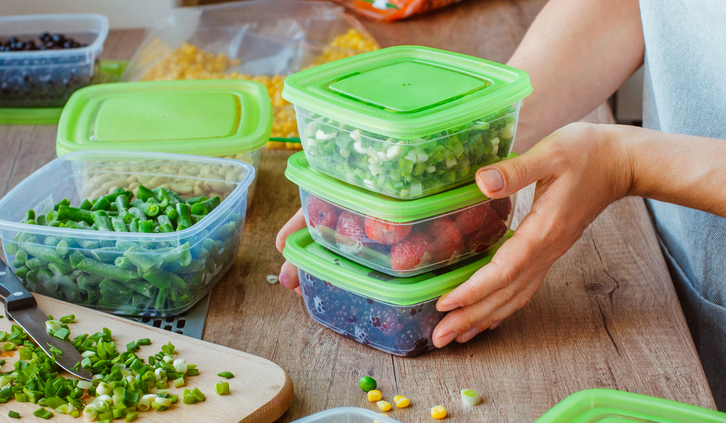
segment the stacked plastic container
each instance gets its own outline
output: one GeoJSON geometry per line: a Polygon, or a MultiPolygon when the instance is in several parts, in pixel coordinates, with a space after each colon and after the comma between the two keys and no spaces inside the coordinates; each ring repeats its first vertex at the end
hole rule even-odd
{"type": "Polygon", "coordinates": [[[459,54],[417,46],[398,46],[348,58],[293,74],[286,79],[282,95],[295,106],[304,151],[290,157],[285,175],[299,187],[307,228],[289,237],[283,255],[298,267],[302,291],[308,311],[315,320],[341,334],[391,354],[416,355],[433,348],[432,331],[444,315],[434,308],[437,299],[467,280],[490,259],[508,232],[515,198],[492,200],[484,196],[473,181],[477,169],[508,157],[516,132],[520,103],[532,90],[527,74],[510,67],[459,54]]]}

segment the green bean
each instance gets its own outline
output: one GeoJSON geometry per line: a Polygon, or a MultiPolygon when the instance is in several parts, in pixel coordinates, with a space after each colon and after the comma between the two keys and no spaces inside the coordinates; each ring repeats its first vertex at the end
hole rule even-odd
{"type": "Polygon", "coordinates": [[[20,250],[16,252],[15,256],[15,260],[22,264],[23,263],[25,263],[28,259],[29,258],[27,252],[23,250],[20,250]]]}
{"type": "Polygon", "coordinates": [[[24,221],[35,221],[36,217],[35,211],[31,209],[32,210],[27,210],[25,216],[24,221]]]}
{"type": "Polygon", "coordinates": [[[121,282],[125,282],[139,278],[139,274],[128,270],[117,268],[116,266],[99,262],[92,259],[86,258],[79,263],[76,267],[88,273],[121,282]]]}
{"type": "Polygon", "coordinates": [[[107,291],[112,292],[117,295],[124,297],[130,297],[132,294],[132,290],[128,289],[119,283],[109,279],[103,279],[99,285],[100,288],[107,291]]]}
{"type": "Polygon", "coordinates": [[[174,205],[180,202],[184,202],[182,197],[176,193],[166,188],[161,187],[153,190],[156,193],[158,198],[167,199],[170,205],[174,205]]]}
{"type": "Polygon", "coordinates": [[[95,201],[91,209],[91,211],[101,211],[99,210],[108,211],[110,208],[111,204],[106,198],[102,197],[95,201]]]}
{"type": "Polygon", "coordinates": [[[49,262],[48,267],[54,275],[64,275],[71,272],[73,270],[72,266],[66,263],[61,264],[55,263],[50,263],[49,262]]]}
{"type": "Polygon", "coordinates": [[[66,198],[64,198],[57,203],[56,203],[53,209],[55,211],[57,211],[58,210],[60,206],[69,206],[71,201],[66,198]]]}
{"type": "Polygon", "coordinates": [[[130,206],[129,201],[129,197],[124,194],[120,194],[115,200],[116,209],[120,212],[127,211],[130,206]]]}
{"type": "Polygon", "coordinates": [[[117,232],[128,232],[128,229],[123,219],[116,217],[114,217],[111,219],[113,230],[117,232]]]}
{"type": "Polygon", "coordinates": [[[60,264],[64,264],[64,259],[54,251],[56,250],[46,246],[27,244],[25,244],[20,247],[28,254],[35,257],[45,261],[60,264]]]}
{"type": "Polygon", "coordinates": [[[94,227],[101,231],[113,231],[112,223],[108,216],[106,212],[102,210],[97,211],[93,211],[92,216],[94,223],[94,227]]]}
{"type": "Polygon", "coordinates": [[[133,192],[127,191],[121,188],[117,188],[113,193],[106,195],[100,198],[107,200],[110,204],[114,204],[117,198],[123,195],[127,197],[133,196],[133,192]]]}
{"type": "Polygon", "coordinates": [[[58,212],[58,219],[63,220],[79,221],[83,221],[90,224],[94,223],[91,211],[73,207],[67,206],[60,206],[58,212]]]}
{"type": "Polygon", "coordinates": [[[135,206],[128,208],[128,212],[132,214],[133,216],[141,221],[145,221],[149,219],[147,217],[143,210],[135,206]]]}
{"type": "Polygon", "coordinates": [[[139,185],[137,193],[138,198],[142,200],[144,202],[148,202],[150,198],[159,201],[154,192],[142,185],[139,185]]]}
{"type": "Polygon", "coordinates": [[[191,205],[202,202],[207,200],[209,199],[205,196],[197,196],[199,197],[194,197],[189,199],[185,201],[187,204],[191,205]]]}
{"type": "Polygon", "coordinates": [[[170,219],[167,215],[159,215],[158,219],[160,232],[166,233],[175,231],[174,230],[173,225],[170,219]]]}
{"type": "Polygon", "coordinates": [[[78,208],[84,210],[90,210],[93,206],[93,205],[88,199],[84,199],[82,203],[80,204],[78,208]]]}
{"type": "Polygon", "coordinates": [[[139,253],[138,249],[133,247],[124,252],[124,257],[128,260],[138,268],[140,273],[144,273],[153,267],[158,267],[161,265],[162,261],[152,254],[139,253]],[[151,259],[150,257],[156,258],[156,261],[151,259]]]}
{"type": "Polygon", "coordinates": [[[147,221],[143,221],[139,222],[139,231],[145,233],[153,233],[153,222],[149,220],[145,220],[147,221]]]}
{"type": "Polygon", "coordinates": [[[180,231],[187,228],[191,227],[193,224],[191,216],[191,208],[188,204],[180,203],[176,203],[176,210],[178,214],[178,219],[177,217],[178,223],[177,230],[180,231]]]}
{"type": "Polygon", "coordinates": [[[19,249],[19,248],[18,244],[13,243],[9,243],[4,246],[5,250],[5,252],[9,255],[15,255],[19,249]]]}
{"type": "Polygon", "coordinates": [[[145,215],[149,217],[153,217],[157,216],[160,212],[161,208],[159,204],[149,203],[151,204],[147,204],[144,210],[145,215]]]}
{"type": "Polygon", "coordinates": [[[84,254],[79,251],[75,251],[69,255],[69,260],[73,268],[77,268],[81,261],[82,261],[86,258],[84,254]]]}
{"type": "Polygon", "coordinates": [[[169,205],[165,210],[165,214],[172,220],[176,220],[178,216],[175,206],[173,206],[169,205]]]}
{"type": "Polygon", "coordinates": [[[47,226],[48,222],[46,221],[46,217],[45,215],[41,215],[36,218],[36,223],[39,225],[47,226]]]}
{"type": "Polygon", "coordinates": [[[212,198],[205,201],[199,202],[191,206],[191,212],[194,214],[201,215],[203,216],[210,213],[214,209],[221,203],[221,199],[218,195],[212,198]]]}
{"type": "Polygon", "coordinates": [[[140,232],[139,225],[140,222],[138,218],[133,218],[132,222],[129,225],[129,232],[140,232]]]}

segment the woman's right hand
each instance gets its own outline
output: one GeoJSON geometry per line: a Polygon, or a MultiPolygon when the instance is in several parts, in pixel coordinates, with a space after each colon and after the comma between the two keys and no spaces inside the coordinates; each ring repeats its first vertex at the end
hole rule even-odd
{"type": "MultiPolygon", "coordinates": [[[[300,230],[306,227],[306,224],[302,208],[283,226],[283,227],[279,232],[276,239],[276,247],[281,254],[283,251],[287,237],[291,234],[300,230]]],[[[299,285],[298,273],[297,269],[292,263],[285,261],[281,268],[279,278],[281,285],[289,289],[293,289],[301,296],[301,291],[299,285]]]]}

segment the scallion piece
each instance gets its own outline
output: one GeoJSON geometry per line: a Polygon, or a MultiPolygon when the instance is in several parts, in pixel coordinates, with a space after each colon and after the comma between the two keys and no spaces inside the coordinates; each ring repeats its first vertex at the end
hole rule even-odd
{"type": "Polygon", "coordinates": [[[234,377],[234,376],[231,372],[227,371],[223,371],[225,372],[218,373],[217,376],[222,377],[226,379],[230,379],[234,377]]]}
{"type": "Polygon", "coordinates": [[[227,382],[217,382],[215,385],[215,392],[219,395],[228,395],[230,392],[229,387],[229,383],[227,382]]]}
{"type": "Polygon", "coordinates": [[[14,411],[10,410],[8,413],[8,416],[11,418],[18,419],[20,418],[20,414],[14,411]]]}
{"type": "Polygon", "coordinates": [[[33,412],[34,417],[35,416],[46,420],[53,416],[53,413],[49,411],[42,407],[33,412]]]}
{"type": "Polygon", "coordinates": [[[70,314],[60,318],[60,322],[63,323],[74,323],[75,319],[75,315],[71,314],[70,314]]]}

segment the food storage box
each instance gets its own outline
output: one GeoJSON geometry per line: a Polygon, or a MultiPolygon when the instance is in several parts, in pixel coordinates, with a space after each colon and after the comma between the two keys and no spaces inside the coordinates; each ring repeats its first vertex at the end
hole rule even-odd
{"type": "Polygon", "coordinates": [[[31,291],[66,301],[117,314],[157,316],[174,315],[189,309],[215,285],[235,260],[241,240],[248,189],[255,173],[253,166],[242,161],[174,154],[89,150],[63,155],[39,169],[15,187],[0,200],[0,233],[6,261],[13,271],[31,291]],[[22,223],[27,210],[33,209],[37,215],[46,214],[63,199],[68,199],[73,207],[86,198],[94,199],[112,192],[118,187],[133,191],[140,183],[149,188],[165,187],[182,194],[183,199],[192,197],[194,188],[200,188],[208,198],[219,195],[224,200],[206,216],[189,228],[171,233],[110,232],[64,228],[22,223]]]}
{"type": "MultiPolygon", "coordinates": [[[[270,98],[264,86],[254,81],[232,80],[196,80],[182,81],[145,82],[97,85],[80,90],[71,97],[64,109],[59,123],[56,148],[58,156],[74,151],[102,149],[117,149],[129,151],[154,151],[230,158],[248,162],[258,169],[260,150],[268,141],[272,123],[270,98]]],[[[249,191],[250,203],[254,193],[254,181],[249,191]]]]}
{"type": "Polygon", "coordinates": [[[74,91],[93,83],[98,73],[99,58],[109,29],[108,19],[104,16],[95,14],[50,14],[44,15],[0,16],[0,41],[4,42],[13,36],[23,40],[33,38],[37,40],[42,33],[63,34],[87,46],[78,48],[26,51],[0,51],[0,107],[5,108],[30,107],[55,107],[62,106],[74,91]]]}
{"type": "Polygon", "coordinates": [[[304,154],[300,152],[290,156],[285,174],[294,183],[300,186],[300,195],[307,226],[314,240],[329,249],[362,265],[391,276],[408,277],[428,272],[484,252],[499,241],[506,233],[511,222],[515,196],[493,200],[483,195],[475,183],[417,200],[398,200],[347,184],[312,170],[304,154]]]}
{"type": "Polygon", "coordinates": [[[455,264],[447,268],[408,278],[396,278],[372,270],[332,253],[314,241],[307,228],[288,236],[283,256],[298,268],[300,285],[307,310],[312,318],[323,325],[361,343],[391,354],[403,356],[415,356],[434,348],[431,336],[435,327],[445,314],[436,310],[435,305],[438,298],[466,281],[479,269],[490,261],[494,253],[455,264]]]}
{"type": "Polygon", "coordinates": [[[633,393],[607,389],[589,389],[572,394],[538,419],[535,423],[630,423],[634,422],[649,423],[726,423],[726,413],[715,411],[673,401],[633,393]]]}
{"type": "Polygon", "coordinates": [[[360,187],[399,199],[417,199],[472,182],[478,168],[506,158],[509,154],[515,137],[521,100],[532,91],[528,75],[520,70],[469,56],[419,46],[399,46],[362,54],[298,72],[286,78],[281,96],[295,105],[300,136],[306,156],[313,167],[333,177],[360,187]]]}
{"type": "Polygon", "coordinates": [[[373,411],[367,409],[355,407],[338,407],[319,412],[309,416],[294,421],[293,423],[372,423],[376,422],[385,423],[400,423],[399,421],[373,411]]]}

